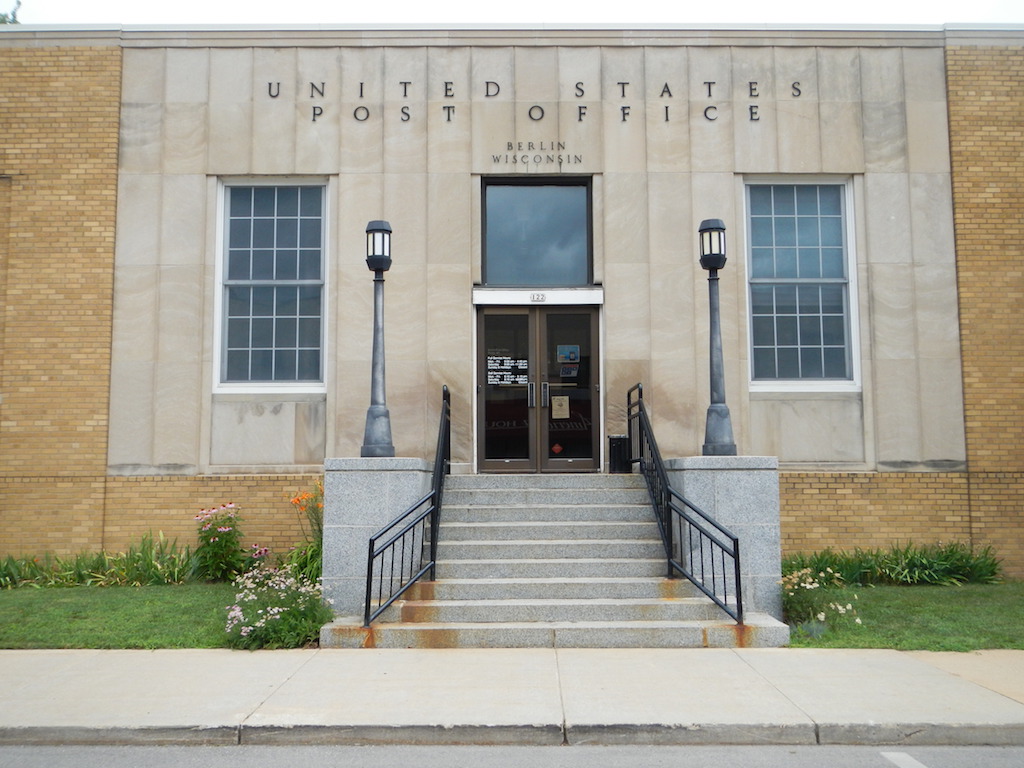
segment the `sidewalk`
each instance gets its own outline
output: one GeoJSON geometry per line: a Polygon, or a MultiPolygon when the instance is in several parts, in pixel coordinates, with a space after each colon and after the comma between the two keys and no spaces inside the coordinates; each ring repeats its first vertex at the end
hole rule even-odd
{"type": "Polygon", "coordinates": [[[775,744],[1024,745],[1024,651],[987,651],[967,654],[795,649],[604,650],[600,649],[450,650],[323,650],[248,652],[220,650],[110,651],[0,651],[4,704],[0,709],[0,744],[321,744],[325,743],[488,744],[775,744]]]}

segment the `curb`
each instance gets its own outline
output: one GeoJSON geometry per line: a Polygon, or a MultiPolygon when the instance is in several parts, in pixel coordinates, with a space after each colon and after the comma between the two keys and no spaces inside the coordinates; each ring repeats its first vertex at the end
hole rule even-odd
{"type": "Polygon", "coordinates": [[[625,724],[591,725],[389,725],[276,725],[128,727],[32,727],[0,729],[0,746],[86,745],[131,746],[344,745],[349,746],[392,745],[560,746],[683,745],[764,746],[768,745],[839,746],[1024,746],[1024,724],[819,724],[810,723],[794,725],[742,724],[685,725],[625,724]]]}

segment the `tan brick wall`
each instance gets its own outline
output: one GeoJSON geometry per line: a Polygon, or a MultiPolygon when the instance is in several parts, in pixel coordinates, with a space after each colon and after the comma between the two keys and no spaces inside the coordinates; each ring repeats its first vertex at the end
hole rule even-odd
{"type": "Polygon", "coordinates": [[[780,476],[781,518],[784,553],[809,552],[827,548],[840,549],[886,547],[892,543],[952,541],[970,541],[971,533],[967,473],[923,473],[783,472],[780,476]]]}
{"type": "Polygon", "coordinates": [[[1021,308],[1024,304],[1024,54],[1022,47],[951,46],[947,51],[947,70],[965,400],[965,417],[974,532],[979,541],[992,544],[1004,558],[1009,572],[1024,578],[1024,336],[1021,308]]]}
{"type": "Polygon", "coordinates": [[[5,476],[94,476],[105,471],[116,196],[121,55],[119,48],[0,48],[3,87],[0,98],[0,175],[11,176],[6,277],[0,442],[3,457],[0,473],[5,476]]]}
{"type": "Polygon", "coordinates": [[[196,545],[195,515],[202,509],[233,501],[240,509],[242,530],[246,547],[254,544],[270,547],[274,553],[283,553],[302,540],[306,521],[298,516],[290,500],[302,491],[311,489],[319,475],[280,475],[276,476],[238,476],[109,478],[106,485],[106,505],[104,549],[120,551],[146,533],[162,531],[167,538],[178,538],[179,544],[196,545]]]}

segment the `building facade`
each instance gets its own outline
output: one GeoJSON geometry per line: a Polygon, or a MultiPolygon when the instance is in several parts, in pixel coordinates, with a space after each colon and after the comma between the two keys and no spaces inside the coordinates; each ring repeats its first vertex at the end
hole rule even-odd
{"type": "Polygon", "coordinates": [[[1024,575],[1021,499],[1024,486],[1021,311],[1024,30],[948,28],[904,30],[227,30],[55,29],[22,27],[0,32],[0,292],[4,296],[0,434],[0,555],[120,548],[150,530],[190,541],[195,510],[230,499],[242,505],[248,540],[284,549],[300,536],[288,499],[314,481],[327,457],[358,456],[369,397],[373,286],[364,258],[366,222],[386,218],[394,229],[385,303],[388,400],[397,455],[430,457],[442,384],[452,389],[454,471],[606,471],[609,436],[625,432],[626,391],[640,381],[665,456],[699,454],[708,399],[708,305],[696,247],[699,222],[714,217],[727,223],[728,265],[720,272],[727,394],[740,453],[780,457],[783,546],[788,551],[956,540],[994,546],[1012,575],[1024,575]]]}

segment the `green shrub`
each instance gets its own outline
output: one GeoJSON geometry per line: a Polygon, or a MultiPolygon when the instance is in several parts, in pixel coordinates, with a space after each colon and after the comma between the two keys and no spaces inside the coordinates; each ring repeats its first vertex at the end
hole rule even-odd
{"type": "Polygon", "coordinates": [[[0,562],[0,587],[7,588],[30,585],[40,587],[106,586],[144,586],[182,583],[188,579],[192,566],[192,554],[189,548],[179,550],[176,540],[167,540],[161,532],[156,538],[147,533],[138,544],[130,545],[126,552],[118,553],[81,553],[69,558],[46,555],[41,558],[16,558],[9,556],[0,562]]]}
{"type": "Polygon", "coordinates": [[[828,568],[820,572],[815,572],[808,566],[786,574],[781,580],[782,590],[783,613],[785,621],[792,626],[802,627],[813,633],[820,633],[829,625],[851,621],[856,624],[862,623],[853,604],[858,600],[856,593],[847,593],[842,577],[828,568]]]}
{"type": "Polygon", "coordinates": [[[240,649],[279,648],[295,648],[304,646],[317,641],[321,626],[333,619],[333,613],[323,598],[321,586],[289,568],[273,569],[257,567],[237,577],[233,583],[239,591],[235,597],[235,603],[229,607],[225,630],[229,636],[229,646],[240,649]]]}
{"type": "Polygon", "coordinates": [[[248,564],[249,554],[241,548],[241,531],[239,527],[240,515],[234,502],[203,510],[194,518],[197,522],[199,543],[194,556],[194,576],[200,580],[213,581],[230,579],[245,571],[248,564]]]}
{"type": "Polygon", "coordinates": [[[918,584],[951,585],[967,583],[994,583],[1000,580],[1001,566],[991,547],[987,546],[975,552],[968,544],[959,542],[924,545],[909,544],[892,546],[888,549],[837,551],[826,549],[815,553],[791,555],[783,559],[783,573],[787,574],[806,568],[816,573],[830,571],[840,575],[846,584],[878,584],[909,585],[918,584]]]}

